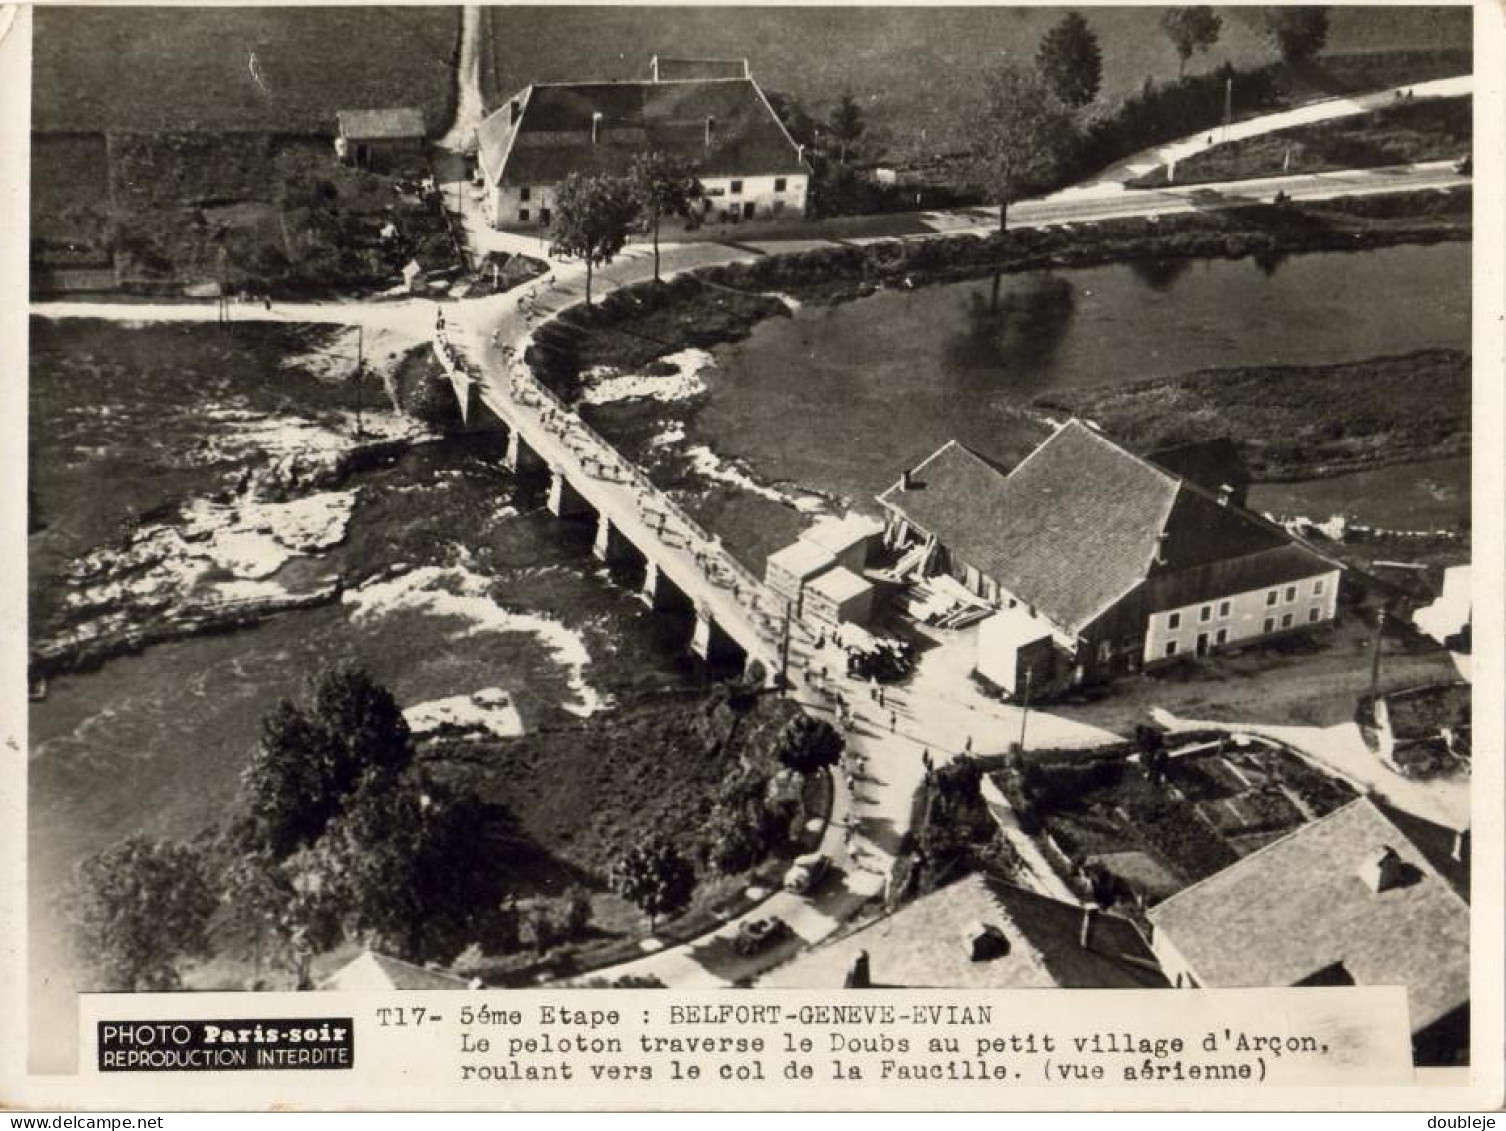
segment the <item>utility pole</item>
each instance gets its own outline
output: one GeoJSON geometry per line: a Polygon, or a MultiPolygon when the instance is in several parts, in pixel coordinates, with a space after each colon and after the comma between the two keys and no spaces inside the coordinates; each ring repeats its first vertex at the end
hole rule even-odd
{"type": "Polygon", "coordinates": [[[1377,614],[1376,632],[1372,647],[1372,658],[1370,696],[1373,704],[1378,694],[1381,653],[1386,616],[1386,612],[1383,607],[1377,614]]]}
{"type": "Polygon", "coordinates": [[[1232,90],[1233,80],[1231,75],[1226,80],[1223,133],[1222,141],[1227,142],[1230,125],[1232,118],[1232,90]]]}
{"type": "Polygon", "coordinates": [[[1026,726],[1028,719],[1033,669],[1027,668],[1025,675],[1024,691],[1022,702],[1022,713],[1019,742],[1019,751],[1022,755],[1025,751],[1026,731],[1026,726]]]}
{"type": "Polygon", "coordinates": [[[782,698],[789,698],[789,680],[788,675],[791,638],[791,606],[786,602],[784,612],[782,627],[779,684],[782,698]]]}
{"type": "Polygon", "coordinates": [[[356,396],[356,421],[355,432],[356,438],[360,439],[363,433],[362,404],[362,393],[364,361],[363,344],[363,327],[358,324],[358,337],[356,363],[354,377],[356,396]]]}

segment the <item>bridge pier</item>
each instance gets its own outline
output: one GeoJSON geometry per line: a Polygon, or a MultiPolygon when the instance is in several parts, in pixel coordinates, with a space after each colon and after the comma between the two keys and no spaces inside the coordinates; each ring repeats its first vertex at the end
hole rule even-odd
{"type": "Polygon", "coordinates": [[[544,467],[544,460],[523,440],[519,428],[509,428],[505,461],[508,468],[515,473],[536,471],[544,467]]]}
{"type": "Polygon", "coordinates": [[[558,467],[551,467],[547,506],[550,513],[559,518],[567,518],[589,513],[592,509],[588,501],[583,498],[570,482],[567,475],[558,467]]]}
{"type": "Polygon", "coordinates": [[[657,612],[668,611],[684,611],[693,607],[693,603],[660,569],[657,563],[651,557],[646,560],[643,585],[639,594],[650,609],[657,612]]]}
{"type": "Polygon", "coordinates": [[[614,566],[626,563],[636,555],[642,556],[628,539],[611,522],[604,512],[598,515],[596,535],[592,550],[594,556],[608,566],[614,566]]]}
{"type": "Polygon", "coordinates": [[[691,652],[711,668],[741,670],[748,660],[747,651],[717,623],[711,611],[706,605],[697,604],[695,611],[695,621],[692,633],[691,652]]]}

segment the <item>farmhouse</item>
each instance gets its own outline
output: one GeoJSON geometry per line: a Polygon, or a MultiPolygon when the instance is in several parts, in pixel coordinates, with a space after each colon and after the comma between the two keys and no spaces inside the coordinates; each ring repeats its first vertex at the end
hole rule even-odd
{"type": "Polygon", "coordinates": [[[404,169],[416,162],[421,164],[424,154],[425,127],[422,112],[412,106],[380,109],[340,111],[337,115],[336,155],[341,161],[376,171],[390,171],[404,169]]]}
{"type": "Polygon", "coordinates": [[[1467,1042],[1469,987],[1469,907],[1420,850],[1366,798],[1361,798],[1281,839],[1148,910],[1153,949],[1168,977],[1179,987],[1338,985],[1401,985],[1407,988],[1415,1054],[1420,1063],[1453,1063],[1467,1042]]]}
{"type": "Polygon", "coordinates": [[[572,172],[625,176],[635,156],[652,150],[677,155],[692,164],[703,188],[702,213],[708,219],[738,220],[785,214],[801,215],[805,211],[808,171],[800,147],[791,138],[742,61],[656,60],[649,80],[530,85],[507,101],[477,128],[478,156],[489,220],[497,228],[546,228],[551,220],[557,186],[572,172]]]}
{"type": "Polygon", "coordinates": [[[877,498],[887,513],[886,541],[894,547],[927,546],[925,569],[945,571],[997,610],[979,626],[977,673],[1011,694],[1056,690],[1137,670],[1141,667],[1327,624],[1334,618],[1341,566],[1276,526],[1238,507],[1230,490],[1210,489],[1126,451],[1092,427],[1070,420],[1009,472],[954,440],[941,448],[877,498]]]}

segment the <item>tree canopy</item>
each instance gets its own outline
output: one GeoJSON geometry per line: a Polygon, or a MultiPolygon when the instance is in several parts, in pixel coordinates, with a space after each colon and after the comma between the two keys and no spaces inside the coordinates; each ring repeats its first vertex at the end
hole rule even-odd
{"type": "Polygon", "coordinates": [[[859,143],[866,131],[866,123],[862,108],[850,92],[844,92],[833,109],[827,123],[827,130],[838,148],[838,160],[845,165],[848,161],[850,151],[859,143]]]}
{"type": "Polygon", "coordinates": [[[340,668],[325,675],[315,689],[307,710],[283,699],[263,721],[261,739],[242,777],[242,799],[255,841],[280,859],[318,839],[345,799],[369,773],[384,776],[401,774],[413,758],[411,733],[392,694],[358,669],[340,668]]]}
{"type": "Polygon", "coordinates": [[[1328,13],[1326,7],[1272,7],[1265,10],[1266,33],[1276,47],[1283,61],[1290,63],[1303,63],[1317,55],[1326,44],[1328,32],[1328,13]]]}
{"type": "Polygon", "coordinates": [[[659,236],[661,220],[667,216],[686,216],[696,200],[702,196],[702,188],[689,162],[679,156],[661,151],[652,151],[638,155],[631,165],[628,179],[631,197],[639,215],[650,223],[653,240],[655,282],[660,278],[659,236]]]}
{"type": "Polygon", "coordinates": [[[843,737],[829,722],[801,713],[792,716],[779,733],[776,743],[776,756],[783,765],[799,774],[809,774],[838,763],[845,745],[843,737]]]}
{"type": "Polygon", "coordinates": [[[632,848],[613,865],[610,876],[611,888],[649,916],[651,931],[658,916],[673,913],[687,905],[695,886],[695,876],[691,864],[662,836],[655,836],[632,848]]]}
{"type": "Polygon", "coordinates": [[[971,143],[971,175],[978,190],[999,207],[999,230],[1006,227],[1007,206],[1012,200],[1046,183],[1060,172],[1076,136],[1075,116],[1052,94],[1038,73],[1007,64],[989,75],[971,143]]]}
{"type": "Polygon", "coordinates": [[[604,175],[570,173],[561,184],[556,192],[555,210],[551,228],[551,254],[582,260],[586,265],[586,303],[590,304],[594,267],[611,261],[624,246],[637,211],[627,180],[604,175]]]}
{"type": "Polygon", "coordinates": [[[1043,36],[1036,55],[1036,67],[1049,89],[1061,103],[1073,107],[1086,106],[1098,96],[1102,75],[1102,58],[1097,36],[1080,13],[1071,10],[1043,36]]]}
{"type": "Polygon", "coordinates": [[[1185,6],[1165,9],[1161,18],[1161,27],[1176,51],[1179,61],[1179,76],[1185,72],[1185,67],[1195,52],[1208,50],[1218,41],[1222,27],[1222,18],[1209,6],[1185,6]]]}
{"type": "Polygon", "coordinates": [[[166,991],[180,988],[179,960],[209,953],[209,923],[218,903],[198,849],[182,843],[135,836],[83,862],[62,897],[63,910],[80,967],[91,977],[90,989],[131,992],[166,991]]]}

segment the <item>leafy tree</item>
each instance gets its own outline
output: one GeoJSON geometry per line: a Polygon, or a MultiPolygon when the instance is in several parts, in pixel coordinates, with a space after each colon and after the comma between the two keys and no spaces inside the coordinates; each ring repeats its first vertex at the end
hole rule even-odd
{"type": "Polygon", "coordinates": [[[704,194],[689,162],[678,156],[660,151],[652,151],[635,157],[629,172],[629,182],[632,199],[640,217],[647,219],[651,226],[654,256],[654,280],[659,282],[660,274],[659,238],[661,219],[666,216],[687,216],[695,201],[704,194]]]}
{"type": "Polygon", "coordinates": [[[592,923],[593,909],[590,893],[583,887],[573,886],[565,894],[565,928],[569,938],[576,939],[586,934],[592,923]]]}
{"type": "Polygon", "coordinates": [[[866,132],[863,110],[850,92],[844,92],[828,119],[827,130],[838,147],[840,163],[846,166],[850,150],[858,144],[866,132]]]}
{"type": "Polygon", "coordinates": [[[628,182],[611,176],[570,173],[561,184],[557,192],[552,231],[551,254],[582,260],[586,266],[586,304],[590,305],[594,266],[610,262],[626,243],[629,229],[636,211],[628,182]]]}
{"type": "Polygon", "coordinates": [[[81,966],[95,978],[90,988],[129,992],[176,990],[181,985],[178,964],[182,958],[209,954],[209,924],[218,902],[198,850],[190,845],[136,836],[84,861],[63,895],[63,910],[81,966]]]}
{"type": "Polygon", "coordinates": [[[1048,87],[1060,102],[1072,107],[1086,106],[1096,98],[1100,87],[1102,74],[1102,59],[1097,37],[1080,13],[1071,10],[1043,36],[1036,55],[1036,68],[1048,87]]]}
{"type": "Polygon", "coordinates": [[[413,757],[411,733],[392,694],[358,669],[338,669],[325,675],[316,688],[307,712],[284,699],[263,719],[261,740],[242,776],[242,803],[251,822],[253,844],[267,848],[279,860],[316,841],[363,776],[373,772],[389,776],[402,773],[413,757]]]}
{"type": "Polygon", "coordinates": [[[1272,7],[1265,10],[1266,33],[1275,45],[1283,61],[1293,65],[1306,62],[1318,54],[1326,44],[1328,32],[1328,13],[1325,7],[1272,7]]]}
{"type": "Polygon", "coordinates": [[[1217,43],[1222,27],[1221,17],[1210,6],[1185,6],[1166,9],[1161,18],[1161,27],[1177,53],[1179,61],[1179,78],[1185,73],[1185,67],[1194,53],[1198,51],[1206,51],[1217,43]]]}
{"type": "Polygon", "coordinates": [[[776,740],[776,758],[788,768],[804,776],[838,763],[845,745],[844,737],[829,723],[802,713],[793,716],[780,732],[776,740]]]}
{"type": "Polygon", "coordinates": [[[795,142],[809,150],[816,147],[818,123],[795,97],[780,91],[769,89],[764,92],[772,110],[795,142]]]}
{"type": "Polygon", "coordinates": [[[495,838],[498,813],[475,796],[411,772],[397,779],[370,774],[350,797],[344,809],[312,851],[308,887],[328,895],[339,909],[345,932],[369,937],[376,945],[413,960],[453,956],[498,897],[497,852],[488,842],[495,838]]]}
{"type": "Polygon", "coordinates": [[[972,139],[971,176],[980,192],[999,207],[999,231],[1005,231],[1008,203],[1059,174],[1077,133],[1072,113],[1050,93],[1040,75],[1008,64],[987,77],[983,109],[976,117],[976,132],[972,139]]]}
{"type": "Polygon", "coordinates": [[[649,917],[651,932],[658,916],[673,913],[687,905],[695,885],[695,874],[689,862],[662,836],[655,835],[631,849],[613,865],[610,875],[612,889],[638,907],[649,917]]]}

